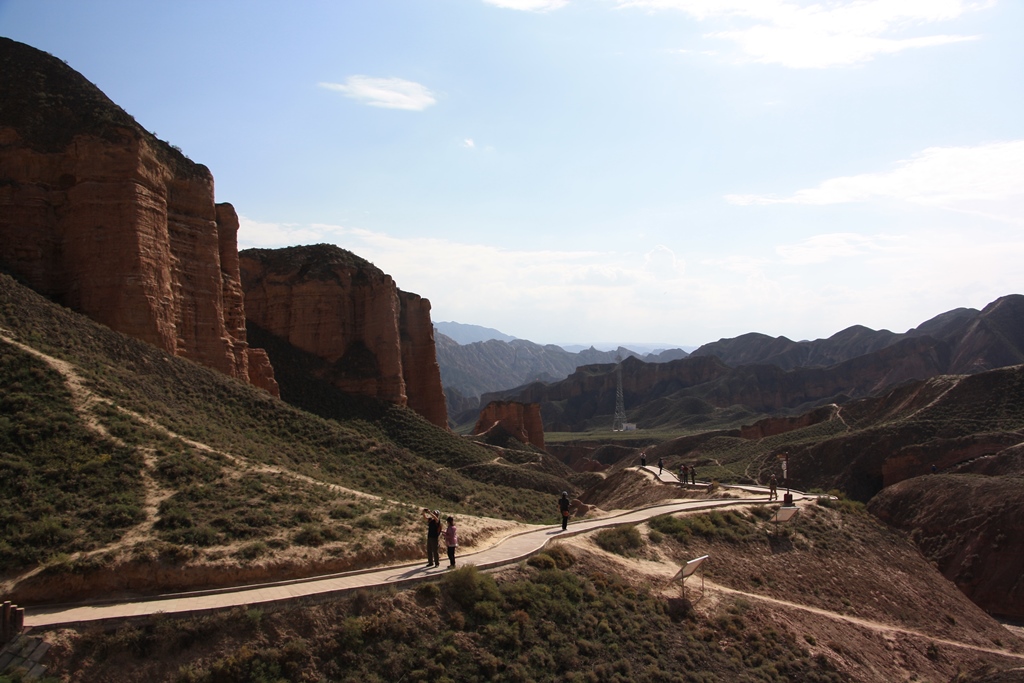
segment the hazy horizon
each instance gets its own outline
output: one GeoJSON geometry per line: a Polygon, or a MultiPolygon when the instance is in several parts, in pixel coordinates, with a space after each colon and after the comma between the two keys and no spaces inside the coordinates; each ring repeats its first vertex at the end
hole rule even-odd
{"type": "Polygon", "coordinates": [[[326,242],[349,249],[391,274],[400,288],[430,299],[434,319],[468,320],[543,344],[559,339],[669,339],[688,347],[752,332],[798,339],[824,338],[855,324],[901,332],[954,307],[980,308],[1001,296],[1022,291],[1019,263],[1024,259],[1024,4],[1005,0],[838,0],[826,4],[795,0],[461,0],[281,4],[257,0],[204,3],[0,1],[0,33],[63,58],[147,128],[213,171],[219,201],[232,202],[241,217],[239,247],[276,247],[326,242]]]}

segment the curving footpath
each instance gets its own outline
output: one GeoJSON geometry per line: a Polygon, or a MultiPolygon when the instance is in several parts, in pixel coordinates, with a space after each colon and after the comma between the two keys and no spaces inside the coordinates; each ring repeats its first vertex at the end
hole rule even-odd
{"type": "MultiPolygon", "coordinates": [[[[358,589],[379,586],[404,586],[436,578],[445,573],[447,567],[427,568],[415,563],[278,582],[162,595],[125,601],[109,601],[101,603],[54,605],[25,608],[25,627],[35,627],[146,616],[159,613],[184,614],[248,605],[264,604],[317,596],[324,597],[358,589]]],[[[659,515],[681,512],[770,502],[766,496],[762,498],[703,500],[654,505],[614,515],[575,522],[564,533],[559,525],[541,526],[511,535],[495,545],[480,551],[459,555],[457,559],[462,565],[473,565],[480,569],[488,569],[515,563],[539,552],[551,541],[607,527],[637,524],[659,515]]],[[[748,486],[721,486],[756,493],[767,494],[767,488],[748,486]]],[[[661,482],[678,484],[676,477],[665,471],[661,476],[647,468],[661,482]]],[[[792,490],[794,500],[807,499],[806,494],[792,490]]]]}

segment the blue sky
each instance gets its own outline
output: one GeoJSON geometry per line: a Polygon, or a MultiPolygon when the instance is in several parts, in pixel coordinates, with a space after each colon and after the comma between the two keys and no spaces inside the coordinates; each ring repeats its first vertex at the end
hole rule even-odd
{"type": "Polygon", "coordinates": [[[0,33],[65,59],[146,127],[212,169],[218,201],[232,202],[242,218],[241,248],[332,242],[374,262],[403,288],[431,299],[433,320],[478,324],[541,343],[644,342],[692,346],[753,331],[802,339],[825,337],[856,323],[901,332],[956,306],[982,307],[1001,295],[1024,292],[1024,3],[1013,0],[423,0],[255,1],[0,0],[0,33]]]}

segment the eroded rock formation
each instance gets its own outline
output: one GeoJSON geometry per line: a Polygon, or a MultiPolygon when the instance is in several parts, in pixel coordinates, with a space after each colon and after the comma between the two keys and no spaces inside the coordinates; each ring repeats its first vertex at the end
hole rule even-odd
{"type": "Polygon", "coordinates": [[[474,430],[474,434],[484,434],[498,426],[502,428],[520,441],[544,449],[544,433],[539,404],[510,401],[492,401],[482,409],[474,430]]]}
{"type": "Polygon", "coordinates": [[[141,127],[82,76],[54,57],[14,41],[0,38],[0,222],[0,264],[37,291],[116,330],[248,382],[250,357],[259,368],[258,385],[274,393],[273,368],[246,341],[242,293],[237,264],[237,217],[231,205],[214,203],[214,181],[207,167],[194,163],[141,127]]]}
{"type": "Polygon", "coordinates": [[[267,332],[329,363],[324,378],[345,391],[408,406],[436,425],[447,427],[447,413],[435,352],[429,300],[398,289],[392,278],[364,259],[335,246],[324,244],[272,250],[252,249],[240,252],[239,261],[248,319],[267,332]]]}

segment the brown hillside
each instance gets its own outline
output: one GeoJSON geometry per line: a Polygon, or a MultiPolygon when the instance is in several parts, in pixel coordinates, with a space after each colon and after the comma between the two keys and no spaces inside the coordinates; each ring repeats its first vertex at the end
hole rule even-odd
{"type": "Polygon", "coordinates": [[[944,474],[908,479],[885,489],[869,502],[869,509],[881,519],[911,533],[924,554],[936,562],[939,570],[977,604],[989,612],[1019,619],[1024,616],[1024,475],[1017,473],[1010,475],[944,474]]]}

